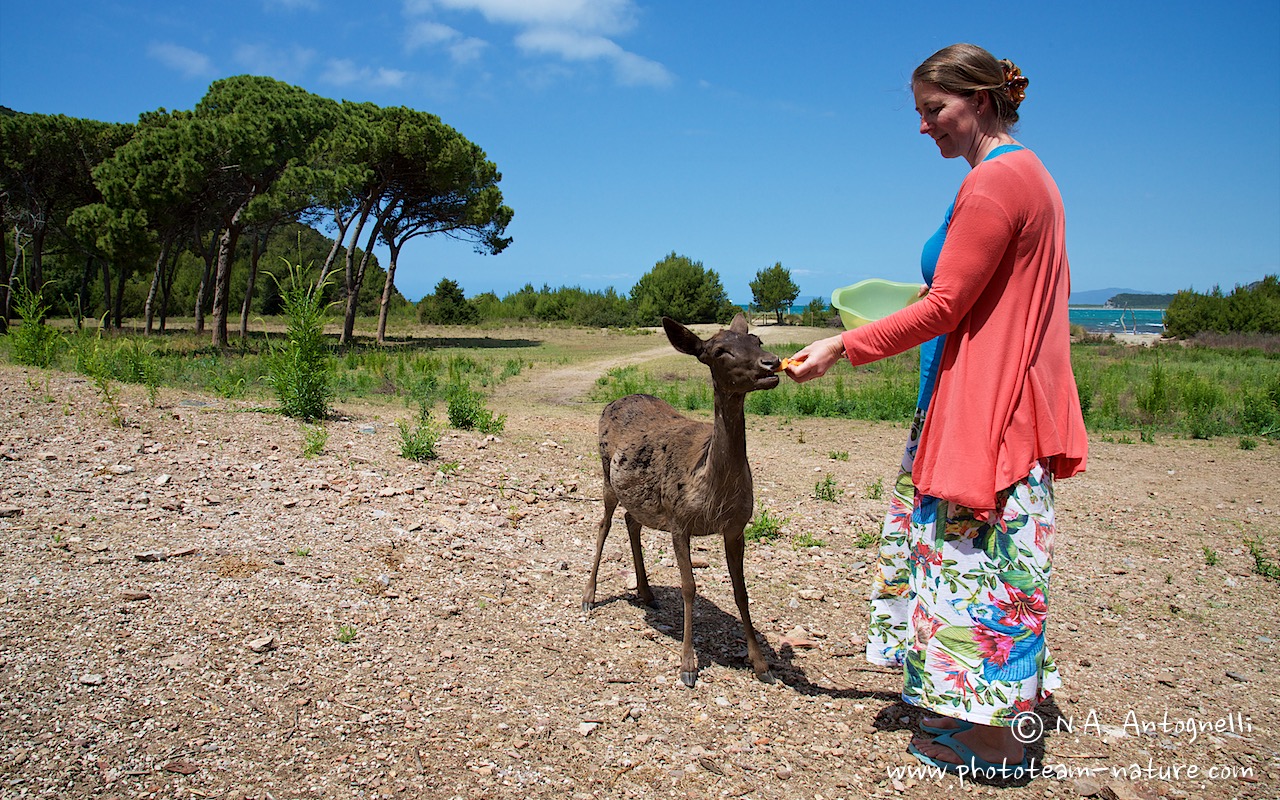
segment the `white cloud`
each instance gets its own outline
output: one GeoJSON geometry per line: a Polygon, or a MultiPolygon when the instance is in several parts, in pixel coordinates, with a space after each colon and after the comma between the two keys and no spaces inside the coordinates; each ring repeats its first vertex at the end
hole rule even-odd
{"type": "Polygon", "coordinates": [[[287,48],[283,48],[262,44],[245,44],[237,47],[233,54],[233,60],[241,69],[252,74],[266,75],[293,82],[299,81],[316,57],[316,51],[296,45],[287,48]]]}
{"type": "Polygon", "coordinates": [[[207,55],[183,46],[171,43],[153,43],[148,48],[148,55],[152,58],[188,77],[203,77],[212,75],[214,71],[212,61],[207,55]]]}
{"type": "Polygon", "coordinates": [[[323,81],[342,87],[357,85],[369,85],[382,88],[396,88],[405,84],[409,74],[403,71],[384,68],[375,69],[365,66],[359,66],[349,59],[334,59],[329,62],[320,77],[323,81]]]}
{"type": "MultiPolygon", "coordinates": [[[[511,25],[520,29],[515,38],[517,46],[526,54],[552,56],[571,62],[601,61],[612,65],[618,82],[624,85],[667,86],[675,79],[662,64],[624,49],[613,38],[631,31],[636,25],[638,15],[634,0],[404,0],[404,11],[411,17],[447,11],[479,12],[490,23],[511,25]]],[[[423,35],[442,35],[442,29],[462,36],[452,29],[437,23],[421,23],[434,26],[423,35]]]]}
{"type": "Polygon", "coordinates": [[[604,60],[612,63],[619,82],[626,85],[645,85],[664,86],[671,83],[672,77],[668,70],[660,64],[625,50],[609,38],[560,29],[541,28],[525,31],[517,36],[516,43],[522,50],[532,53],[553,54],[570,61],[583,61],[604,60]]]}
{"type": "Polygon", "coordinates": [[[491,22],[508,24],[524,27],[550,27],[565,28],[587,33],[614,35],[631,30],[637,21],[633,0],[435,0],[436,7],[452,10],[478,12],[491,22]]]}
{"type": "Polygon", "coordinates": [[[465,63],[476,60],[488,45],[483,40],[465,36],[454,28],[436,22],[424,21],[412,24],[407,31],[405,47],[407,52],[411,53],[419,49],[441,49],[449,53],[450,57],[457,63],[465,63]]]}

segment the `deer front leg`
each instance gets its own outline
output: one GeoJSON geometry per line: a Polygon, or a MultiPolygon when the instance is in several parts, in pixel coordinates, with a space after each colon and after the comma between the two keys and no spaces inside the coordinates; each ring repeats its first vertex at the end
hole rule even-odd
{"type": "Polygon", "coordinates": [[[751,620],[749,604],[744,575],[744,555],[745,545],[743,532],[740,528],[725,535],[726,562],[730,574],[735,600],[744,628],[748,656],[757,678],[762,682],[771,683],[775,682],[761,649],[751,620]]]}
{"type": "Polygon", "coordinates": [[[675,557],[681,576],[681,587],[684,611],[680,679],[687,687],[692,688],[696,685],[698,670],[697,656],[693,644],[693,628],[694,602],[696,594],[696,586],[692,567],[690,549],[690,534],[686,532],[674,532],[673,537],[673,546],[675,557]]]}
{"type": "Polygon", "coordinates": [[[636,576],[637,594],[642,603],[655,608],[657,604],[648,582],[644,563],[641,536],[642,525],[628,512],[623,516],[628,530],[636,576]]]}
{"type": "Polygon", "coordinates": [[[597,585],[598,571],[601,561],[603,548],[612,523],[612,518],[618,502],[616,495],[606,485],[604,495],[604,514],[599,526],[593,562],[587,583],[584,590],[582,606],[584,613],[589,613],[594,603],[597,585]]]}

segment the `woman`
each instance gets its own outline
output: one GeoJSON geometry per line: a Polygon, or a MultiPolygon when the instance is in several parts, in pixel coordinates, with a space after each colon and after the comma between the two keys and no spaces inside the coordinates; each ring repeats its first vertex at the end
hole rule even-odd
{"type": "Polygon", "coordinates": [[[1084,470],[1088,445],[1069,355],[1068,307],[1069,283],[1061,195],[1039,159],[1011,136],[1027,82],[1016,66],[970,44],[957,44],[935,53],[913,72],[912,87],[922,133],[931,137],[944,158],[963,157],[971,167],[938,233],[927,243],[923,260],[932,285],[920,301],[881,320],[810,345],[797,354],[787,373],[800,383],[823,376],[841,357],[856,365],[884,358],[941,336],[935,356],[924,348],[920,407],[902,466],[912,479],[898,484],[911,503],[889,511],[881,548],[881,574],[872,597],[870,661],[904,666],[903,699],[941,715],[925,719],[921,727],[936,737],[916,736],[908,749],[925,763],[970,776],[1011,777],[1026,763],[1017,721],[1060,684],[1044,639],[1054,526],[1053,481],[1084,470]]]}

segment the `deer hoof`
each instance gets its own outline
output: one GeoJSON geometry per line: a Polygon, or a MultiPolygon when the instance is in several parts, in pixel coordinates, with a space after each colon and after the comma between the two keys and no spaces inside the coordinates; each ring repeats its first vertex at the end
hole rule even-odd
{"type": "Polygon", "coordinates": [[[680,678],[683,684],[689,688],[694,688],[696,684],[698,675],[697,671],[682,671],[680,674],[680,678]]]}
{"type": "Polygon", "coordinates": [[[584,601],[582,605],[582,612],[589,615],[593,607],[593,601],[584,601]]]}
{"type": "Polygon", "coordinates": [[[767,670],[763,672],[756,673],[757,678],[760,682],[771,685],[776,684],[777,680],[771,671],[767,670]]]}

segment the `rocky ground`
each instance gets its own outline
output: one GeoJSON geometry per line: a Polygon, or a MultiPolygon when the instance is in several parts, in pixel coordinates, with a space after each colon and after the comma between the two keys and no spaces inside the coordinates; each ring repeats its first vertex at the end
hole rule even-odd
{"type": "MultiPolygon", "coordinates": [[[[692,691],[679,682],[680,583],[665,533],[647,531],[645,541],[658,610],[634,602],[627,540],[620,521],[606,550],[596,610],[583,614],[581,597],[600,511],[594,424],[600,408],[582,397],[605,363],[515,377],[492,402],[509,419],[500,437],[450,430],[434,463],[418,464],[399,457],[398,406],[340,406],[321,454],[305,458],[302,426],[239,402],[163,391],[154,407],[140,390],[122,389],[120,428],[93,385],[80,376],[0,367],[0,789],[4,798],[839,798],[1072,797],[1273,798],[1280,796],[1279,584],[1258,574],[1244,540],[1260,538],[1280,561],[1280,449],[1270,442],[1243,451],[1236,440],[1093,441],[1089,472],[1058,485],[1059,530],[1049,638],[1066,687],[1040,710],[1049,732],[1032,750],[1054,775],[997,787],[901,773],[917,712],[899,702],[900,677],[861,659],[873,542],[905,430],[897,425],[825,420],[747,420],[758,501],[786,523],[776,543],[747,547],[747,578],[755,619],[779,683],[759,684],[744,663],[745,649],[719,542],[699,539],[696,641],[702,676],[692,691]],[[837,503],[815,498],[815,485],[831,474],[840,489],[837,503]]],[[[636,352],[661,353],[648,338],[636,352]]]]}

